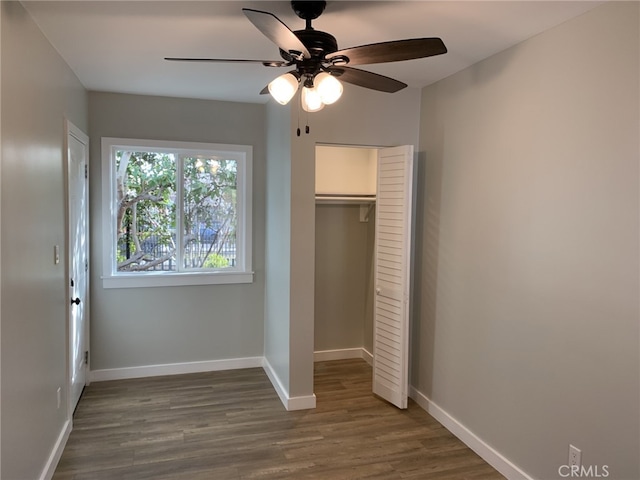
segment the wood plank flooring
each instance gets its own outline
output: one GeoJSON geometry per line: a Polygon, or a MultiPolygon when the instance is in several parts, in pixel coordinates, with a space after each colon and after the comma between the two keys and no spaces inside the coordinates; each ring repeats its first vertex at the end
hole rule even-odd
{"type": "Polygon", "coordinates": [[[452,479],[487,480],[504,478],[412,401],[403,412],[371,394],[371,367],[361,359],[317,363],[315,369],[315,390],[318,407],[314,410],[286,412],[262,369],[252,369],[96,383],[86,388],[74,418],[74,428],[54,476],[53,480],[214,480],[399,479],[452,479]]]}

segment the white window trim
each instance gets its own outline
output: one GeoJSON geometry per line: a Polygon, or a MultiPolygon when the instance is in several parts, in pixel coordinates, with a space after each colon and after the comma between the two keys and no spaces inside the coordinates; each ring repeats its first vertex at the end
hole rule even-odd
{"type": "Polygon", "coordinates": [[[252,260],[252,146],[187,142],[182,142],[102,137],[102,188],[103,288],[159,287],[170,286],[253,283],[252,260]],[[149,272],[125,273],[116,271],[115,250],[117,231],[114,220],[115,213],[115,162],[113,162],[113,151],[123,149],[145,151],[164,151],[190,155],[211,153],[216,154],[225,153],[238,158],[238,181],[237,185],[238,221],[237,242],[240,252],[235,267],[217,271],[163,272],[149,272]]]}

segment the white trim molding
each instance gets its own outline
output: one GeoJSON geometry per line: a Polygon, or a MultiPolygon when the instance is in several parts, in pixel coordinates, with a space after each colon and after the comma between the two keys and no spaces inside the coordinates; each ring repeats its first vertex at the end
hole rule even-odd
{"type": "Polygon", "coordinates": [[[72,424],[70,420],[66,420],[55,444],[52,450],[40,476],[38,480],[49,480],[53,477],[55,470],[62,455],[72,429],[72,424]]]}
{"type": "Polygon", "coordinates": [[[316,351],[314,353],[314,362],[338,360],[360,358],[365,360],[371,366],[373,362],[373,355],[363,347],[356,348],[339,349],[316,351]]]}
{"type": "Polygon", "coordinates": [[[361,351],[362,358],[370,365],[373,366],[373,354],[364,348],[362,348],[361,351]]]}
{"type": "Polygon", "coordinates": [[[316,408],[316,398],[315,394],[306,396],[290,397],[286,389],[275,371],[267,359],[263,358],[262,366],[278,395],[282,403],[287,411],[311,409],[316,408]]]}
{"type": "Polygon", "coordinates": [[[215,360],[192,362],[143,366],[96,370],[90,372],[89,377],[91,382],[160,376],[227,370],[262,367],[262,363],[263,357],[246,357],[242,358],[215,360]]]}
{"type": "Polygon", "coordinates": [[[488,444],[447,412],[414,387],[410,385],[410,396],[416,403],[477,454],[484,460],[509,480],[535,480],[530,476],[488,444]]]}
{"type": "Polygon", "coordinates": [[[316,407],[316,398],[314,394],[307,396],[289,397],[288,392],[265,357],[247,357],[241,358],[155,365],[109,369],[94,370],[89,373],[89,382],[95,382],[172,375],[250,368],[263,368],[283,404],[287,410],[295,410],[312,409],[316,407]]]}
{"type": "Polygon", "coordinates": [[[316,409],[316,398],[315,394],[310,394],[312,395],[293,397],[289,397],[288,405],[286,407],[287,411],[301,410],[316,409]]]}
{"type": "Polygon", "coordinates": [[[271,383],[279,397],[286,409],[288,402],[288,394],[285,388],[279,378],[277,374],[267,359],[263,357],[262,362],[262,366],[271,383]]]}

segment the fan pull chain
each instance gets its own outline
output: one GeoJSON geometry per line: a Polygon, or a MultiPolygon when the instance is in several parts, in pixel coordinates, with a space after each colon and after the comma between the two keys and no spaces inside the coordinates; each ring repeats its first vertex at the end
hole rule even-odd
{"type": "Polygon", "coordinates": [[[300,117],[301,103],[301,99],[300,97],[299,103],[297,115],[297,135],[299,138],[301,134],[300,125],[300,117]]]}
{"type": "MultiPolygon", "coordinates": [[[[300,113],[302,109],[302,100],[300,95],[300,98],[297,115],[297,125],[296,134],[299,138],[301,136],[300,121],[300,113]]],[[[306,115],[305,124],[306,122],[305,129],[305,134],[309,134],[310,132],[309,121],[309,112],[305,111],[306,115]]]]}

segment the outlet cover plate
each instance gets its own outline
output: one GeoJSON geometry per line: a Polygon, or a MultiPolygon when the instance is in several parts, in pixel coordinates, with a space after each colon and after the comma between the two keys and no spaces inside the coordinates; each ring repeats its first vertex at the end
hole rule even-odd
{"type": "Polygon", "coordinates": [[[570,444],[569,446],[569,450],[568,465],[571,466],[575,466],[580,467],[581,465],[581,450],[574,446],[570,444]]]}

